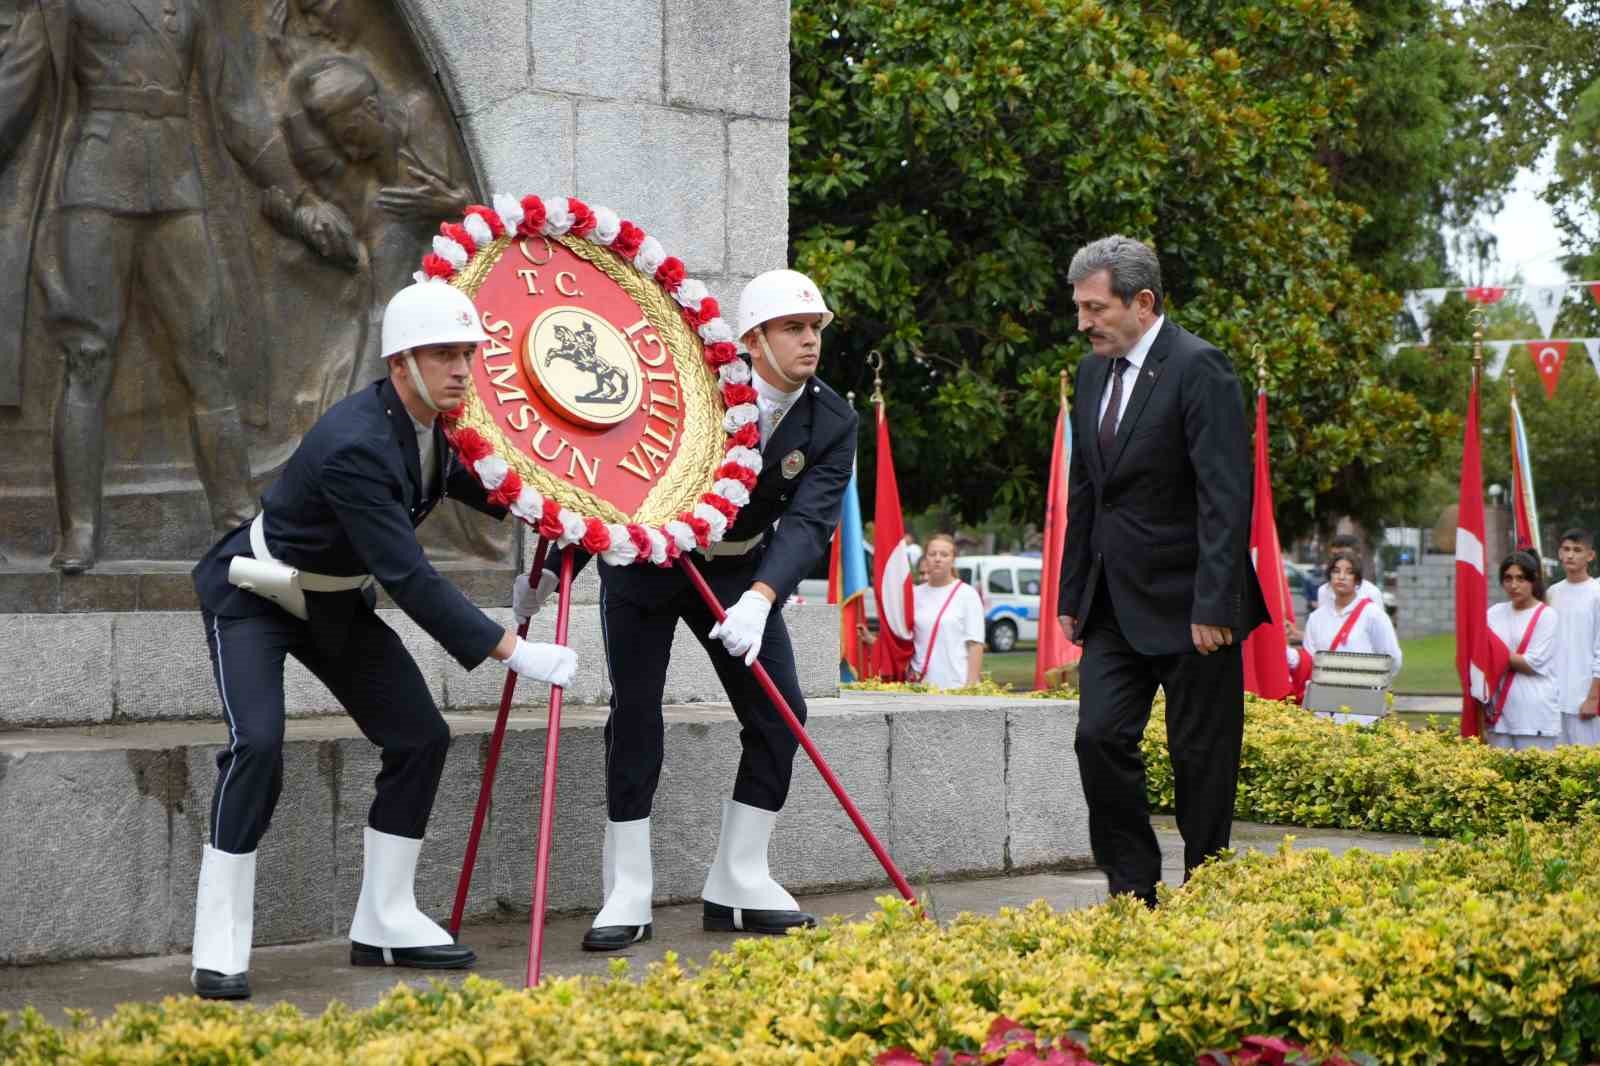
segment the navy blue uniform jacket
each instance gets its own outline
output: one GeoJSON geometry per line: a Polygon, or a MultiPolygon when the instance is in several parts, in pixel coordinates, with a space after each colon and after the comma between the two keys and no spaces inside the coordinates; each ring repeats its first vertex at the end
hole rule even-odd
{"type": "MultiPolygon", "coordinates": [[[[415,427],[392,384],[385,378],[338,402],[315,423],[262,499],[268,550],[278,562],[313,573],[338,576],[371,574],[401,608],[468,670],[484,660],[505,632],[430,565],[414,531],[445,495],[498,518],[507,512],[488,503],[485,491],[450,449],[437,420],[433,429],[435,451],[443,465],[442,492],[430,498],[423,495],[415,427]]],[[[234,555],[251,555],[248,522],[225,535],[192,570],[202,608],[222,617],[247,617],[281,610],[274,603],[227,583],[228,568],[234,555]]],[[[370,589],[333,593],[305,593],[310,621],[324,646],[335,646],[354,611],[372,611],[376,593],[370,589]]]]}
{"type": "Polygon", "coordinates": [[[1248,554],[1252,493],[1250,441],[1239,382],[1228,360],[1219,350],[1167,319],[1155,339],[1133,389],[1109,454],[1102,454],[1098,441],[1099,413],[1112,359],[1088,356],[1079,363],[1073,400],[1073,447],[1069,472],[1068,521],[1060,593],[1060,612],[1086,624],[1098,595],[1110,591],[1118,623],[1130,645],[1145,656],[1193,653],[1190,623],[1230,627],[1237,644],[1269,616],[1248,554]]]}
{"type": "MultiPolygon", "coordinates": [[[[763,467],[749,501],[723,536],[725,541],[742,541],[766,533],[766,544],[750,557],[758,559],[752,582],[764,582],[774,590],[780,606],[823,556],[839,520],[843,494],[853,472],[859,420],[853,408],[830,387],[814,378],[803,386],[803,392],[784,417],[762,451],[763,467]],[[798,451],[805,461],[792,478],[783,476],[784,459],[798,451]]],[[[614,580],[640,569],[641,563],[628,567],[603,569],[614,580]]],[[[554,573],[559,571],[559,553],[552,552],[546,565],[554,573]]],[[[576,560],[579,568],[588,560],[581,551],[576,560]]],[[[644,570],[656,569],[643,563],[644,570]]]]}

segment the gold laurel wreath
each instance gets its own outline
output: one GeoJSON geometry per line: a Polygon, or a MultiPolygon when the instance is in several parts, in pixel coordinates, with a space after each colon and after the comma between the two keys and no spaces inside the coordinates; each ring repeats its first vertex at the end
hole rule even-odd
{"type": "MultiPolygon", "coordinates": [[[[458,426],[474,428],[493,444],[495,453],[541,494],[582,515],[610,522],[661,525],[692,509],[704,493],[710,490],[723,457],[722,403],[715,376],[705,361],[703,344],[668,293],[623,261],[616,253],[579,238],[562,236],[551,238],[610,277],[632,299],[671,352],[677,372],[682,413],[678,451],[632,517],[605,499],[556,475],[511,444],[475,390],[469,390],[458,426]]],[[[482,250],[449,282],[474,299],[489,274],[517,238],[501,237],[482,250]]]]}

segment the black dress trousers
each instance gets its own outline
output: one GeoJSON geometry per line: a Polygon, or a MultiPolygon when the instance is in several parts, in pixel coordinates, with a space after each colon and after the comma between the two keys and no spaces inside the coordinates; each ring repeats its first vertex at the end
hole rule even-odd
{"type": "Polygon", "coordinates": [[[1100,584],[1086,633],[1080,671],[1080,714],[1075,743],[1088,808],[1091,845],[1096,864],[1106,873],[1110,893],[1129,893],[1151,902],[1161,873],[1161,853],[1150,822],[1145,766],[1140,747],[1158,685],[1165,691],[1168,750],[1174,770],[1178,826],[1185,842],[1185,875],[1229,844],[1243,734],[1243,669],[1240,639],[1216,652],[1147,656],[1136,651],[1123,636],[1107,586],[1100,584]]]}

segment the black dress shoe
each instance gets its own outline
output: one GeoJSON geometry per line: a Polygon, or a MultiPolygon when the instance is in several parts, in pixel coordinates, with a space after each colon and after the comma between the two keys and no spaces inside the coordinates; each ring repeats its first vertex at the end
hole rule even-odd
{"type": "Polygon", "coordinates": [[[614,951],[652,939],[653,931],[653,923],[646,923],[642,925],[618,925],[599,927],[591,927],[586,933],[582,941],[582,948],[587,951],[614,951]]]}
{"type": "Polygon", "coordinates": [[[792,928],[810,928],[816,925],[816,919],[808,913],[790,910],[773,910],[734,908],[707,901],[703,902],[703,930],[710,932],[739,932],[776,935],[782,935],[792,928]]]}
{"type": "Polygon", "coordinates": [[[250,998],[251,994],[247,972],[225,975],[213,970],[197,969],[192,972],[191,979],[194,990],[199,997],[207,999],[234,1000],[250,998]]]}
{"type": "Polygon", "coordinates": [[[352,941],[350,959],[353,966],[363,967],[390,966],[426,969],[466,969],[476,962],[476,954],[471,948],[458,944],[449,944],[433,946],[384,948],[367,945],[352,941]]]}

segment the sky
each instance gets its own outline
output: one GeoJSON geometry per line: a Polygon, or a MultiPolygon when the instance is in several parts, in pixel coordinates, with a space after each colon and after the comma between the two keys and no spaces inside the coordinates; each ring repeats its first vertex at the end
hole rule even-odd
{"type": "MultiPolygon", "coordinates": [[[[1483,285],[1505,285],[1511,283],[1520,273],[1522,281],[1529,284],[1551,284],[1569,280],[1559,261],[1563,253],[1562,235],[1557,229],[1549,206],[1539,199],[1539,192],[1546,184],[1550,171],[1546,160],[1539,168],[1521,170],[1500,212],[1483,220],[1484,227],[1497,238],[1498,262],[1489,276],[1480,279],[1483,285]]],[[[1462,272],[1475,283],[1471,270],[1462,272]]]]}

